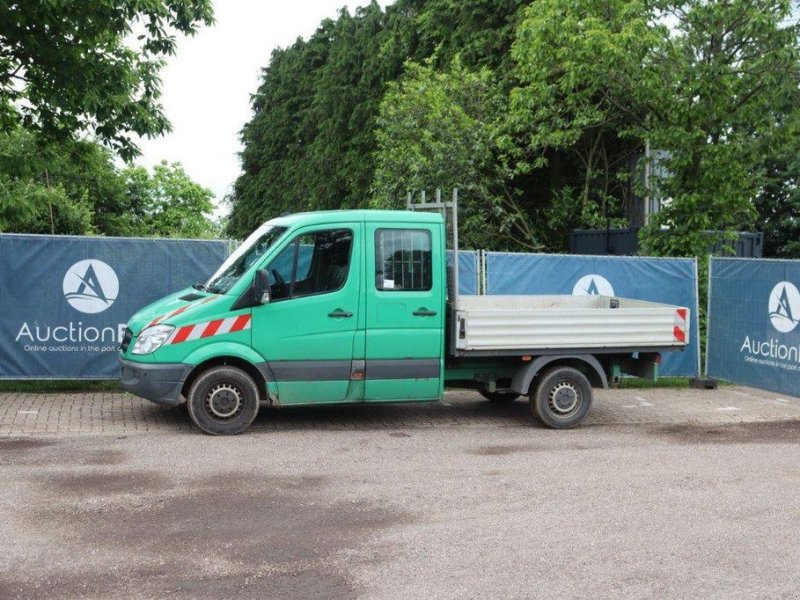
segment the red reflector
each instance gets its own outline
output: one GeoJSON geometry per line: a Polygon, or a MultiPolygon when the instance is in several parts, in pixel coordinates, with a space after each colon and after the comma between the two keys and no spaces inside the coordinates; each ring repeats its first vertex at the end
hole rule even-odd
{"type": "Polygon", "coordinates": [[[532,357],[529,355],[525,355],[521,357],[522,361],[523,361],[527,362],[532,360],[532,357]]]}

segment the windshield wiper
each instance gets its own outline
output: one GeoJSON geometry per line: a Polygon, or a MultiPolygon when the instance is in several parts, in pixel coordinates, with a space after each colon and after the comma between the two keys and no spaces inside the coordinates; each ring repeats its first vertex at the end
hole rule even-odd
{"type": "Polygon", "coordinates": [[[194,283],[191,287],[196,290],[203,291],[208,291],[204,283],[198,282],[199,283],[194,283]]]}

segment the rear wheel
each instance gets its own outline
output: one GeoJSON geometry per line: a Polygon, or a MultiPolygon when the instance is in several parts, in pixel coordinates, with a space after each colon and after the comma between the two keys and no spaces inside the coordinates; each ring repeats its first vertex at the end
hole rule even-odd
{"type": "Polygon", "coordinates": [[[592,401],[592,390],[591,385],[586,376],[575,368],[562,366],[553,368],[544,374],[530,397],[530,403],[533,414],[547,427],[558,429],[565,429],[574,427],[581,423],[590,410],[592,401]]]}
{"type": "Polygon", "coordinates": [[[213,435],[233,435],[245,431],[256,417],[259,406],[259,392],[256,384],[247,373],[235,367],[227,366],[214,367],[203,373],[192,383],[188,396],[187,405],[189,414],[193,422],[204,432],[213,435]]]}
{"type": "Polygon", "coordinates": [[[519,398],[520,394],[516,392],[508,390],[498,390],[491,392],[484,390],[479,390],[479,393],[486,399],[494,403],[500,403],[511,402],[519,398]]]}

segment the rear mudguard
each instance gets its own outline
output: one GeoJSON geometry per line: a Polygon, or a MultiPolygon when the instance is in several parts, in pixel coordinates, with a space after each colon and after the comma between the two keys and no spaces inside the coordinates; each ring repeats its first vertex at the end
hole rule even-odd
{"type": "Polygon", "coordinates": [[[566,361],[575,362],[582,362],[595,371],[597,375],[602,388],[608,388],[608,381],[607,376],[600,362],[593,355],[552,355],[538,357],[529,364],[517,371],[512,379],[510,388],[520,394],[528,394],[531,383],[538,374],[549,364],[566,361]]]}

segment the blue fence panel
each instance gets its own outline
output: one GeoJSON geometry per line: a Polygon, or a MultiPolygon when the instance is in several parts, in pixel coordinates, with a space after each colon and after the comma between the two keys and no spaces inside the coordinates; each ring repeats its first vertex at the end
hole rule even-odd
{"type": "Polygon", "coordinates": [[[800,287],[800,260],[776,260],[712,258],[710,272],[710,290],[707,353],[707,372],[709,376],[781,393],[800,396],[800,287]]]}
{"type": "Polygon", "coordinates": [[[525,294],[545,294],[608,295],[686,306],[691,310],[690,343],[684,352],[664,353],[660,371],[663,375],[682,376],[699,376],[699,322],[696,271],[696,261],[692,259],[679,259],[499,253],[486,253],[487,293],[502,295],[525,294]]]}
{"type": "Polygon", "coordinates": [[[142,307],[168,294],[208,278],[228,255],[228,243],[224,241],[173,240],[2,234],[0,238],[0,378],[12,379],[83,378],[95,379],[116,377],[118,373],[117,350],[128,318],[142,307]]]}
{"type": "MultiPolygon", "coordinates": [[[[459,294],[464,295],[477,295],[478,291],[478,255],[477,251],[459,251],[459,294]]],[[[447,264],[452,265],[452,251],[447,251],[447,264]]]]}

